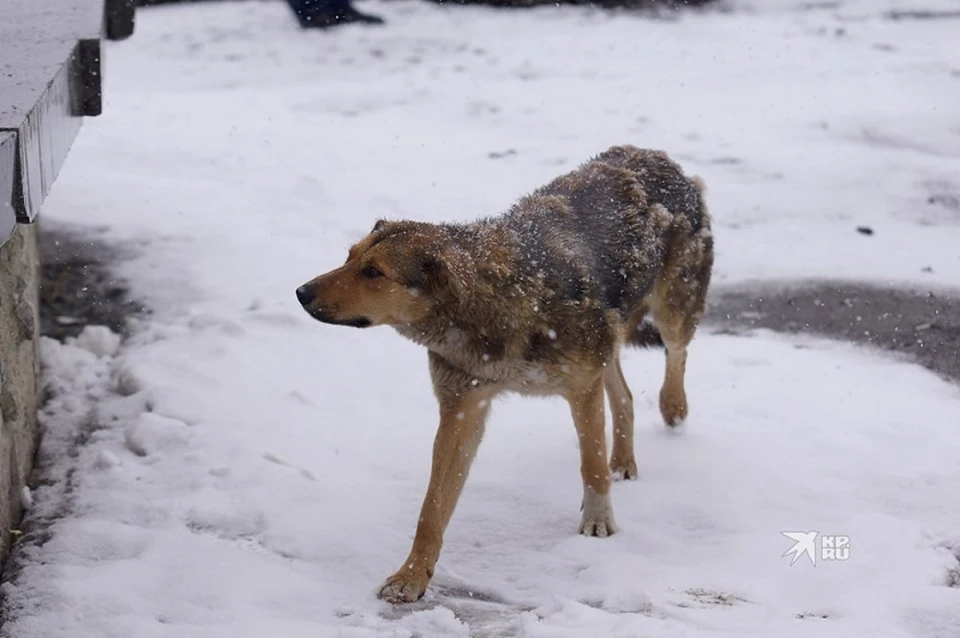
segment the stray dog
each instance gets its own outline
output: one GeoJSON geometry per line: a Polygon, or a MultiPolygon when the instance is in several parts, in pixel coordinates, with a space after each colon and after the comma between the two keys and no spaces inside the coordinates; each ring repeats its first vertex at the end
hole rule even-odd
{"type": "Polygon", "coordinates": [[[618,360],[621,345],[666,346],[665,377],[658,400],[664,422],[675,426],[688,415],[684,381],[687,348],[703,315],[713,262],[713,241],[701,181],[688,177],[662,152],[618,145],[521,199],[504,215],[465,224],[433,224],[411,221],[378,221],[369,235],[350,249],[345,264],[302,285],[295,294],[307,313],[322,322],[359,328],[386,324],[429,350],[429,368],[440,411],[430,478],[410,554],[402,566],[380,589],[380,597],[392,602],[413,602],[424,594],[439,556],[443,535],[459,498],[482,435],[491,400],[501,392],[561,396],[568,401],[580,443],[583,495],[580,534],[604,537],[617,531],[609,494],[612,477],[631,479],[637,475],[633,444],[633,401],[618,360]],[[613,414],[612,456],[607,464],[604,407],[605,391],[613,414]]]}

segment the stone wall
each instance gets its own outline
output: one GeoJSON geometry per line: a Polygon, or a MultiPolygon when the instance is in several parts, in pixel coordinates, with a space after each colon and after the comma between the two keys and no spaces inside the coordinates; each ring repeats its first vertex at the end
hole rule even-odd
{"type": "Polygon", "coordinates": [[[37,412],[39,401],[39,389],[37,363],[38,327],[38,280],[39,266],[37,224],[16,226],[9,240],[0,247],[0,470],[0,560],[5,558],[12,532],[16,528],[21,514],[24,485],[32,464],[37,436],[37,412]]]}

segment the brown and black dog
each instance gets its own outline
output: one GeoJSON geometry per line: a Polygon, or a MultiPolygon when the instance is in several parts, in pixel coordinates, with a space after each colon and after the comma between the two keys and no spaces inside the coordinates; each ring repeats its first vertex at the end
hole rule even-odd
{"type": "Polygon", "coordinates": [[[583,496],[581,534],[604,537],[617,531],[610,499],[611,477],[631,479],[637,474],[633,445],[633,401],[618,360],[621,345],[665,345],[665,377],[660,393],[660,412],[668,426],[684,420],[688,410],[684,387],[686,351],[703,314],[713,261],[713,240],[701,182],[687,177],[664,153],[619,145],[523,198],[502,216],[465,224],[378,221],[369,235],[350,249],[346,264],[299,287],[295,293],[306,311],[321,322],[358,327],[386,325],[429,349],[429,368],[440,411],[431,474],[409,558],[380,589],[380,597],[396,603],[420,599],[434,573],[444,535],[481,439],[492,398],[504,392],[563,396],[569,403],[580,443],[583,496]],[[604,407],[605,391],[613,414],[613,450],[607,464],[604,407]]]}

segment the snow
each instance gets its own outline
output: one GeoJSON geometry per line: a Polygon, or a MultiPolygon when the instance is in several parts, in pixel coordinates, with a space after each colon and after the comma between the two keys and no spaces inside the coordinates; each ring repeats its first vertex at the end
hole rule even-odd
{"type": "MultiPolygon", "coordinates": [[[[795,2],[759,3],[730,12],[662,22],[577,8],[513,12],[395,2],[369,6],[389,20],[387,28],[301,33],[283,3],[229,3],[140,10],[135,38],[106,48],[106,115],[87,123],[43,211],[45,223],[71,223],[138,250],[121,270],[153,312],[125,342],[95,326],[65,345],[44,339],[41,349],[47,392],[41,460],[54,482],[33,489],[31,516],[51,525],[46,543],[25,545],[16,578],[4,586],[4,637],[303,636],[834,636],[935,637],[960,635],[960,516],[955,505],[960,476],[960,390],[916,366],[842,344],[760,333],[747,338],[701,333],[691,348],[687,387],[693,415],[679,432],[662,427],[656,406],[663,356],[653,351],[627,352],[623,366],[636,398],[639,481],[615,484],[612,501],[621,532],[605,540],[577,536],[581,493],[576,436],[566,406],[558,400],[499,399],[425,601],[395,608],[375,599],[377,587],[406,557],[427,479],[436,414],[423,350],[386,329],[356,330],[316,324],[296,305],[295,287],[344,259],[347,247],[382,217],[457,221],[503,210],[520,195],[615,142],[664,148],[707,182],[717,244],[717,285],[761,278],[832,277],[946,286],[960,282],[959,213],[928,198],[960,193],[960,134],[952,106],[960,101],[960,49],[953,21],[890,21],[879,13],[905,3],[859,1],[802,13],[795,2]],[[788,533],[813,531],[850,537],[849,560],[790,563],[788,533]]],[[[922,7],[957,8],[957,2],[932,1],[922,7]]]]}
{"type": "Polygon", "coordinates": [[[113,332],[109,328],[102,326],[90,326],[85,329],[76,339],[74,343],[80,348],[89,352],[97,356],[113,356],[117,354],[121,345],[121,340],[119,335],[113,332]]]}
{"type": "Polygon", "coordinates": [[[23,486],[20,493],[21,503],[22,507],[26,510],[30,509],[33,504],[33,496],[31,491],[28,486],[23,486]]]}
{"type": "Polygon", "coordinates": [[[142,364],[148,388],[130,397],[110,393],[117,374],[103,374],[105,362],[74,346],[43,342],[49,382],[80,405],[48,407],[43,424],[54,431],[75,430],[89,407],[95,410],[93,439],[78,449],[70,514],[54,524],[53,537],[6,595],[27,608],[6,630],[17,636],[64,636],[409,635],[467,635],[467,624],[523,627],[527,635],[700,635],[763,636],[938,635],[919,622],[959,623],[956,590],[944,586],[957,561],[949,550],[960,542],[955,501],[960,443],[954,429],[960,390],[911,365],[820,341],[704,336],[691,356],[689,390],[695,414],[679,436],[661,426],[654,399],[660,376],[659,355],[634,351],[624,363],[637,397],[639,482],[617,483],[612,497],[622,532],[604,541],[576,536],[580,493],[576,437],[564,405],[555,401],[518,399],[499,402],[446,544],[427,602],[394,611],[374,597],[376,585],[406,554],[428,470],[435,411],[424,374],[403,373],[422,359],[386,331],[361,333],[388,350],[374,359],[373,345],[348,349],[310,324],[292,329],[249,322],[249,335],[241,339],[192,329],[180,335],[128,345],[120,359],[142,364]],[[850,536],[851,556],[847,562],[790,565],[782,555],[791,545],[780,533],[792,529],[850,536]],[[149,454],[131,448],[125,423],[147,431],[149,454]],[[375,374],[342,371],[375,360],[385,368],[375,374]],[[204,348],[218,351],[220,356],[188,356],[204,348]],[[825,614],[829,618],[797,620],[797,614],[825,614]],[[470,600],[468,588],[493,602],[470,600]]]}

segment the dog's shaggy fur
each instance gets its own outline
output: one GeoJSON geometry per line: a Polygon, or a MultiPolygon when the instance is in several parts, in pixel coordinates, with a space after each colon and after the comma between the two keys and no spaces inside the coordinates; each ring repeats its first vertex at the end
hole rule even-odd
{"type": "Polygon", "coordinates": [[[702,316],[713,263],[713,242],[702,187],[661,152],[616,146],[522,199],[504,215],[467,224],[431,224],[411,221],[377,222],[370,234],[350,249],[346,264],[301,286],[296,293],[305,310],[322,322],[360,327],[387,325],[428,348],[430,373],[440,408],[440,423],[435,442],[432,473],[408,561],[382,587],[380,596],[395,602],[415,600],[423,595],[438,559],[444,531],[456,505],[480,439],[491,400],[501,392],[562,396],[569,402],[580,439],[584,491],[581,533],[604,537],[617,531],[608,493],[612,477],[635,478],[632,397],[620,368],[619,351],[624,344],[666,346],[666,374],[660,394],[660,411],[668,426],[682,422],[688,411],[684,388],[685,352],[702,316]],[[603,421],[605,392],[613,415],[613,451],[608,465],[603,421]]]}

